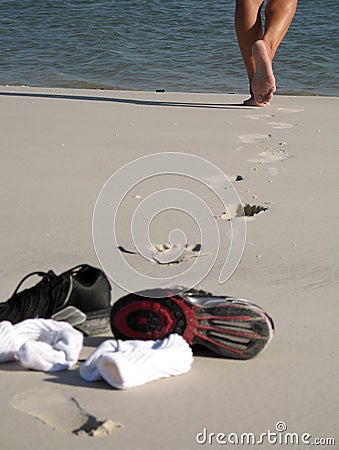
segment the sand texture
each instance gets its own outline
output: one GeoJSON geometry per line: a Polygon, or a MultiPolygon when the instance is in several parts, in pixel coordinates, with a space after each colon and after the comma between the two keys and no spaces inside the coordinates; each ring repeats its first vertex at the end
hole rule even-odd
{"type": "MultiPolygon", "coordinates": [[[[0,450],[65,449],[173,450],[223,447],[212,437],[213,445],[196,442],[197,433],[254,433],[258,436],[285,423],[289,432],[311,434],[310,442],[319,437],[339,438],[338,431],[338,267],[338,102],[337,98],[276,96],[268,108],[242,107],[243,96],[236,95],[73,90],[0,87],[1,273],[0,297],[3,302],[11,295],[20,279],[30,271],[54,269],[57,273],[84,262],[99,266],[92,240],[92,216],[96,200],[102,187],[115,171],[138,158],[155,153],[180,152],[210,161],[229,177],[243,204],[246,218],[246,244],[240,264],[224,285],[218,282],[230,242],[230,223],[241,216],[237,201],[226,212],[212,191],[225,188],[222,178],[203,179],[210,187],[184,176],[155,176],[131,188],[124,200],[119,218],[119,251],[136,270],[152,275],[173,276],[195,262],[209,257],[209,249],[200,239],[198,226],[191,226],[188,217],[182,217],[187,237],[187,243],[169,246],[169,233],[178,224],[168,211],[153,225],[152,248],[136,249],[130,234],[130,223],[133,212],[151,192],[171,188],[190,190],[210,207],[212,219],[221,231],[219,251],[212,269],[198,285],[214,293],[242,297],[260,305],[275,319],[276,333],[268,348],[255,359],[247,361],[226,360],[198,350],[190,373],[124,391],[113,390],[104,382],[88,383],[80,378],[78,365],[69,371],[49,374],[24,370],[17,362],[1,364],[0,450]],[[174,254],[178,261],[172,264],[166,258],[174,254]],[[145,250],[149,261],[140,255],[145,250]]],[[[86,358],[108,336],[86,338],[81,358],[86,358]]],[[[113,301],[125,294],[122,288],[113,285],[113,301]]],[[[309,448],[301,442],[283,448],[309,448]]],[[[267,450],[275,446],[265,441],[260,447],[267,450]]]]}

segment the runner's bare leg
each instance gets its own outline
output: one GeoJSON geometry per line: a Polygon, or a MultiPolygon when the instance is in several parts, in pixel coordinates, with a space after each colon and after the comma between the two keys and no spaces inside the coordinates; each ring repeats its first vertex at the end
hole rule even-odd
{"type": "Polygon", "coordinates": [[[264,0],[236,0],[235,21],[236,31],[239,45],[249,78],[251,98],[243,103],[250,106],[266,106],[271,100],[276,89],[275,78],[273,72],[272,64],[275,54],[289,27],[293,19],[297,5],[297,0],[268,0],[265,10],[265,23],[264,32],[262,29],[261,14],[261,10],[264,0]]]}

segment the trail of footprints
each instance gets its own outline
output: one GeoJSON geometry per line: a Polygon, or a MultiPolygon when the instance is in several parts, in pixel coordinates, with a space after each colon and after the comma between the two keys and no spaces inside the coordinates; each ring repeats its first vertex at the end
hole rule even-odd
{"type": "MultiPolygon", "coordinates": [[[[247,162],[259,164],[268,164],[276,162],[280,162],[286,159],[295,156],[287,151],[287,142],[281,140],[273,151],[271,142],[273,134],[253,133],[238,136],[242,145],[254,147],[259,147],[261,150],[258,155],[247,160],[247,162]]],[[[215,216],[216,219],[225,220],[231,220],[238,217],[245,217],[246,220],[252,220],[257,215],[267,211],[268,205],[272,202],[265,202],[265,206],[247,203],[243,205],[229,205],[226,211],[219,215],[215,216]]],[[[273,129],[282,130],[289,130],[297,124],[286,122],[281,122],[274,120],[274,114],[262,113],[256,113],[245,116],[246,119],[260,121],[266,121],[269,126],[273,129]]],[[[303,111],[302,109],[290,108],[278,108],[278,110],[287,113],[299,113],[303,111]]],[[[268,167],[268,173],[274,176],[278,174],[279,170],[275,167],[268,167]]],[[[232,182],[245,180],[243,176],[239,175],[230,178],[232,182]]],[[[251,170],[252,172],[258,168],[254,167],[251,170]]],[[[242,146],[236,150],[241,150],[242,146]]]]}
{"type": "MultiPolygon", "coordinates": [[[[247,161],[253,163],[265,164],[283,160],[295,156],[287,151],[287,143],[284,141],[279,142],[275,149],[273,151],[271,142],[272,138],[272,134],[267,134],[254,133],[250,134],[239,135],[239,139],[242,144],[255,146],[260,144],[263,148],[256,158],[255,156],[247,161]]],[[[297,124],[286,122],[281,122],[274,120],[275,116],[272,114],[258,113],[260,114],[251,114],[244,117],[250,120],[264,120],[274,130],[288,130],[294,127],[297,124]]],[[[278,108],[279,111],[290,114],[299,113],[303,111],[302,109],[290,108],[278,108]]]]}
{"type": "MultiPolygon", "coordinates": [[[[272,144],[272,134],[257,133],[239,135],[239,139],[242,145],[254,147],[259,147],[261,151],[255,156],[247,160],[247,162],[257,164],[270,164],[283,161],[294,156],[287,151],[287,142],[282,140],[276,144],[272,144]],[[275,149],[271,148],[275,145],[275,149]]],[[[205,256],[201,251],[201,243],[196,243],[182,247],[179,258],[174,255],[179,249],[179,245],[167,243],[161,243],[155,245],[151,248],[146,249],[149,255],[148,259],[155,263],[168,265],[182,263],[194,258],[205,256]]],[[[227,205],[227,210],[215,215],[213,219],[220,220],[231,221],[239,218],[243,218],[247,221],[254,220],[257,215],[267,212],[270,202],[265,202],[264,205],[253,204],[251,203],[227,205]]],[[[294,123],[276,121],[274,114],[264,113],[254,113],[244,117],[249,120],[264,121],[274,130],[288,130],[294,127],[294,123]]],[[[290,114],[303,112],[303,109],[289,108],[278,108],[279,111],[290,114]]],[[[244,177],[241,175],[234,175],[229,177],[231,183],[243,181],[244,177]]],[[[143,256],[139,253],[125,248],[120,245],[119,250],[124,253],[133,254],[143,256]]],[[[275,167],[267,167],[268,173],[273,176],[277,175],[280,171],[275,167]]],[[[212,187],[219,187],[219,180],[214,180],[208,179],[208,184],[212,187]]],[[[131,198],[137,199],[141,199],[141,195],[135,195],[131,198]]],[[[250,171],[258,169],[254,167],[250,171]]],[[[240,151],[242,147],[235,150],[240,151]]]]}

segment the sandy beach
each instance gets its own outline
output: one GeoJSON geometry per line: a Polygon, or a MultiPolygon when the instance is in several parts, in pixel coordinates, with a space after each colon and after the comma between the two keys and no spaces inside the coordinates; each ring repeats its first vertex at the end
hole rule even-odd
{"type": "MultiPolygon", "coordinates": [[[[220,251],[213,268],[198,285],[214,293],[244,298],[262,306],[275,320],[276,333],[266,351],[249,361],[226,360],[198,350],[190,373],[124,391],[113,390],[106,382],[89,383],[80,378],[78,365],[68,371],[51,374],[24,370],[17,362],[1,364],[0,450],[65,449],[91,448],[131,450],[220,448],[217,433],[232,434],[253,433],[257,436],[271,431],[282,437],[285,431],[298,434],[299,444],[281,445],[286,448],[309,448],[300,438],[308,432],[310,444],[319,438],[334,438],[338,446],[338,338],[338,212],[337,208],[338,176],[338,98],[276,96],[268,108],[242,107],[243,96],[237,95],[50,89],[1,86],[0,90],[1,164],[1,301],[8,299],[23,276],[32,271],[53,269],[57,273],[84,262],[99,266],[92,239],[92,216],[96,200],[105,182],[119,169],[138,158],[157,153],[178,152],[200,157],[212,163],[231,179],[242,202],[264,210],[247,220],[246,245],[241,261],[231,277],[222,285],[218,281],[230,241],[221,236],[220,251]],[[68,427],[80,408],[70,399],[99,421],[108,419],[117,424],[111,435],[98,437],[75,436],[68,427]]],[[[191,190],[210,205],[219,227],[227,233],[227,222],[220,217],[225,211],[212,196],[220,180],[209,180],[212,192],[184,177],[170,179],[160,175],[132,188],[122,208],[119,236],[122,247],[131,248],[130,217],[142,199],[151,192],[173,186],[191,190]]],[[[165,243],[168,238],[167,228],[176,225],[166,216],[158,221],[154,234],[155,244],[165,243]]],[[[85,359],[100,342],[113,336],[86,337],[80,360],[85,359]]],[[[137,270],[148,272],[156,269],[137,255],[126,255],[137,270]]],[[[188,261],[180,265],[166,266],[167,276],[187,267],[188,261]]],[[[113,302],[125,295],[123,289],[113,283],[113,302]]],[[[200,244],[195,228],[188,238],[188,244],[200,244]]],[[[265,439],[260,448],[268,449],[276,446],[265,439]]]]}

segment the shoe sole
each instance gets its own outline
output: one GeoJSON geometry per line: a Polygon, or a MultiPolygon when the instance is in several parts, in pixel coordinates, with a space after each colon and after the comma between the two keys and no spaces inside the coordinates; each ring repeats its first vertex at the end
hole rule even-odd
{"type": "Polygon", "coordinates": [[[210,297],[210,305],[194,305],[183,297],[171,296],[167,290],[168,296],[164,298],[147,298],[134,294],[127,295],[113,304],[111,315],[111,328],[115,337],[119,339],[130,339],[151,340],[162,339],[172,333],[180,334],[191,345],[201,345],[211,350],[222,357],[247,360],[254,357],[265,349],[273,336],[274,327],[272,319],[258,306],[244,300],[227,297],[210,297]],[[214,300],[218,301],[219,306],[213,306],[214,300]],[[220,299],[225,299],[224,304],[220,305],[220,299]]]}
{"type": "Polygon", "coordinates": [[[69,306],[54,314],[50,317],[54,320],[63,321],[67,322],[75,328],[82,332],[85,336],[89,336],[98,335],[106,333],[110,333],[111,329],[110,324],[110,317],[111,309],[109,308],[96,311],[90,312],[85,313],[78,309],[73,306],[69,306]]]}
{"type": "Polygon", "coordinates": [[[108,309],[100,310],[92,312],[86,313],[86,321],[80,325],[74,326],[86,336],[100,335],[104,334],[111,333],[110,320],[110,316],[111,310],[109,307],[108,309]]]}

